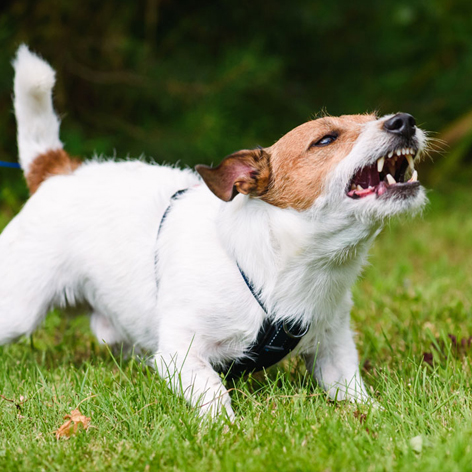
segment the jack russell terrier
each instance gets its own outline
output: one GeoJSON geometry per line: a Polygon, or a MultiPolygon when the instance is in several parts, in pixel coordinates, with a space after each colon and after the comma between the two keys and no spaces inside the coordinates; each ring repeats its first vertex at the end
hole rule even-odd
{"type": "Polygon", "coordinates": [[[402,113],[380,117],[370,114],[319,118],[296,127],[270,147],[239,151],[225,158],[216,168],[199,165],[196,172],[141,162],[88,161],[83,163],[67,155],[59,138],[59,120],[51,104],[55,73],[48,64],[22,44],[15,59],[14,105],[18,129],[19,160],[32,196],[0,236],[0,345],[32,333],[52,307],[86,302],[91,308],[91,328],[101,343],[134,345],[152,354],[151,361],[168,385],[206,415],[217,416],[223,411],[233,420],[230,397],[224,386],[221,373],[238,375],[267,367],[290,355],[302,355],[309,371],[331,398],[370,401],[360,374],[350,321],[351,288],[366,260],[368,249],[389,216],[420,211],[426,202],[425,191],[418,181],[415,166],[426,146],[426,136],[410,114],[402,113]]]}

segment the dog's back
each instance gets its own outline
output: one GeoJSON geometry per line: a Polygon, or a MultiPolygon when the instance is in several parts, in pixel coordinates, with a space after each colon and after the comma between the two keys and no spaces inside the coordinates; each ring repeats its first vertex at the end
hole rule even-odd
{"type": "MultiPolygon", "coordinates": [[[[155,313],[156,288],[154,247],[160,220],[168,204],[170,196],[177,190],[194,185],[200,181],[192,171],[147,164],[139,161],[117,162],[96,160],[82,163],[67,154],[59,138],[59,120],[52,105],[52,92],[56,74],[47,63],[28,50],[26,46],[20,46],[15,61],[14,105],[18,128],[19,159],[32,195],[19,215],[14,218],[0,236],[0,345],[26,334],[31,334],[51,307],[69,305],[85,300],[93,307],[92,327],[99,340],[111,343],[126,342],[129,337],[126,329],[117,330],[110,324],[108,314],[128,313],[129,319],[123,323],[131,330],[142,330],[137,335],[144,340],[151,337],[145,333],[149,326],[136,324],[132,317],[137,310],[141,316],[150,317],[155,313]]],[[[155,335],[147,347],[155,348],[155,335]]]]}

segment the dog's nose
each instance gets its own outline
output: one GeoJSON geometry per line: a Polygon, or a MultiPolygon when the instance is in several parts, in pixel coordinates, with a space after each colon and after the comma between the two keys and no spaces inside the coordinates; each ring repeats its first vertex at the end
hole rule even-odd
{"type": "Polygon", "coordinates": [[[399,113],[394,116],[385,122],[383,126],[386,131],[391,133],[403,135],[407,138],[411,138],[415,134],[416,130],[416,122],[413,116],[409,114],[405,113],[399,113]]]}

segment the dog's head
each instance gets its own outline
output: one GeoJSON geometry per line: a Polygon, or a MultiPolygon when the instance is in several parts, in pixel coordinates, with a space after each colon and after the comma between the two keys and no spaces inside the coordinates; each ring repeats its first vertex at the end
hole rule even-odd
{"type": "Polygon", "coordinates": [[[269,148],[240,151],[226,157],[217,168],[200,165],[196,168],[211,191],[222,200],[230,201],[239,193],[260,199],[277,207],[306,211],[321,205],[341,207],[345,212],[378,218],[383,218],[403,211],[420,209],[425,201],[425,193],[419,182],[415,166],[423,153],[426,143],[425,133],[417,127],[414,119],[410,114],[399,113],[378,118],[373,115],[349,115],[337,117],[326,116],[303,124],[285,135],[269,148]]]}

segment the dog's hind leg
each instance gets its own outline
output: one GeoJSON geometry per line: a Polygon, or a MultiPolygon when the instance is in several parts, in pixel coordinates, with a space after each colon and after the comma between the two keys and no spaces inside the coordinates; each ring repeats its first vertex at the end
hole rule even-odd
{"type": "Polygon", "coordinates": [[[94,311],[91,316],[90,321],[90,327],[100,344],[105,344],[109,346],[113,355],[127,359],[135,355],[140,355],[141,353],[140,349],[128,342],[125,338],[113,324],[110,318],[97,311],[94,311]]]}
{"type": "Polygon", "coordinates": [[[54,266],[55,262],[51,247],[42,247],[36,240],[34,236],[35,228],[28,227],[20,214],[9,225],[0,236],[0,345],[13,341],[23,335],[30,335],[41,321],[51,307],[55,297],[57,298],[59,280],[55,276],[54,266]]]}
{"type": "Polygon", "coordinates": [[[114,345],[123,342],[122,336],[118,332],[112,324],[108,318],[97,312],[93,312],[91,316],[90,325],[92,331],[97,338],[99,342],[103,344],[114,345]]]}

